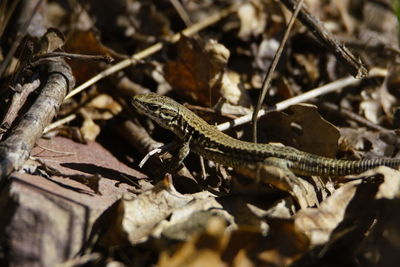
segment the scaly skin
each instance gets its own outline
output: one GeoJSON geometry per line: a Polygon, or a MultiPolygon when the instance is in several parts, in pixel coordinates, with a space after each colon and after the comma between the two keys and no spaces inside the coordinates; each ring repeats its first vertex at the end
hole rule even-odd
{"type": "Polygon", "coordinates": [[[231,137],[221,132],[215,127],[210,125],[204,120],[188,109],[170,98],[151,93],[151,94],[133,96],[132,104],[137,110],[150,118],[166,129],[171,131],[179,137],[182,141],[189,145],[183,146],[187,149],[181,155],[179,161],[181,162],[190,150],[210,160],[227,166],[236,167],[244,167],[256,164],[266,164],[280,160],[282,164],[294,173],[300,175],[341,176],[360,173],[372,168],[379,166],[386,166],[397,169],[400,165],[400,159],[383,158],[358,160],[354,161],[348,160],[339,160],[320,156],[300,151],[292,147],[269,144],[258,144],[239,140],[231,137]]]}

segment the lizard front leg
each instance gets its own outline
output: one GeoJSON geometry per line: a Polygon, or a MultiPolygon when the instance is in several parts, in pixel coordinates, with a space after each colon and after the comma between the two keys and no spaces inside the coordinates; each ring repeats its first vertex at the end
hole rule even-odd
{"type": "Polygon", "coordinates": [[[173,157],[168,160],[166,164],[166,167],[160,172],[161,176],[165,175],[167,173],[173,174],[174,173],[181,168],[184,160],[186,158],[190,151],[190,139],[188,140],[182,141],[176,145],[176,153],[173,154],[173,157]]]}

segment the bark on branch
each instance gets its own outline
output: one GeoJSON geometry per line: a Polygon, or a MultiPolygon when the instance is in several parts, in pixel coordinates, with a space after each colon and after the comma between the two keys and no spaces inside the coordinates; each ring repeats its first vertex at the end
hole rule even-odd
{"type": "Polygon", "coordinates": [[[48,66],[47,71],[47,79],[38,97],[30,108],[19,120],[11,130],[7,139],[0,143],[0,183],[1,185],[13,171],[21,168],[29,156],[30,152],[37,140],[41,137],[43,130],[52,120],[56,114],[65,96],[70,89],[74,87],[75,80],[72,74],[70,67],[62,60],[58,61],[49,61],[45,64],[48,66]]]}

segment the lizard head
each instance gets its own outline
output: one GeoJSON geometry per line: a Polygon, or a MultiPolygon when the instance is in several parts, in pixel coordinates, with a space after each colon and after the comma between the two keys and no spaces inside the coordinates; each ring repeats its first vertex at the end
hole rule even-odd
{"type": "Polygon", "coordinates": [[[170,130],[180,137],[184,136],[184,132],[180,123],[179,120],[181,116],[181,109],[186,109],[171,98],[165,96],[161,96],[153,93],[147,94],[137,95],[132,98],[132,104],[140,114],[141,113],[145,115],[167,130],[170,130]]]}

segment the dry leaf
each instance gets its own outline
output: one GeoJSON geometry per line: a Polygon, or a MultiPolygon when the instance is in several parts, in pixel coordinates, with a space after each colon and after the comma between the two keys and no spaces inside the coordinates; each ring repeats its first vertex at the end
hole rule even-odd
{"type": "Polygon", "coordinates": [[[37,56],[52,52],[56,50],[61,48],[64,44],[64,37],[62,33],[58,30],[56,29],[50,28],[40,40],[39,43],[38,51],[36,54],[37,56]]]}
{"type": "Polygon", "coordinates": [[[266,25],[267,17],[268,13],[263,10],[263,5],[259,0],[255,0],[244,4],[240,7],[237,13],[241,23],[240,28],[238,35],[240,39],[247,40],[253,36],[257,36],[263,33],[266,25]]]}
{"type": "MultiPolygon", "coordinates": [[[[100,42],[92,31],[74,31],[65,44],[64,49],[71,53],[83,54],[92,55],[111,55],[112,51],[106,47],[100,42]]],[[[83,65],[81,61],[72,60],[68,62],[72,69],[77,84],[81,84],[93,76],[97,74],[101,69],[99,66],[99,61],[87,60],[83,65]]]]}
{"type": "Polygon", "coordinates": [[[328,197],[325,201],[323,201],[318,209],[312,208],[301,210],[294,216],[296,228],[304,233],[309,237],[311,246],[314,246],[324,244],[328,241],[332,232],[337,225],[343,220],[346,207],[353,197],[358,185],[360,184],[360,180],[350,183],[343,186],[334,192],[332,196],[328,197]]]}
{"type": "Polygon", "coordinates": [[[261,181],[265,183],[270,184],[279,189],[287,192],[292,195],[297,203],[303,208],[314,206],[318,203],[318,200],[313,186],[306,181],[297,177],[286,167],[285,163],[282,163],[279,159],[271,158],[265,160],[269,162],[264,165],[250,165],[245,168],[236,168],[237,172],[243,175],[256,181],[261,181]]]}
{"type": "Polygon", "coordinates": [[[210,219],[217,216],[225,220],[232,227],[236,227],[236,225],[233,216],[223,209],[222,205],[219,203],[211,193],[205,191],[193,194],[192,193],[193,200],[186,205],[173,211],[167,220],[162,221],[156,226],[152,232],[151,236],[158,238],[162,235],[171,239],[178,240],[185,240],[197,233],[202,232],[205,230],[210,219]]]}
{"type": "Polygon", "coordinates": [[[216,218],[211,219],[207,228],[207,232],[188,241],[175,252],[170,254],[166,251],[162,252],[157,266],[167,266],[169,267],[178,266],[227,266],[221,259],[221,250],[223,249],[226,242],[225,227],[223,220],[216,218]]]}
{"type": "Polygon", "coordinates": [[[165,78],[176,91],[183,95],[207,106],[211,106],[216,103],[218,99],[222,96],[232,103],[237,104],[244,99],[244,91],[239,88],[236,83],[230,79],[225,70],[227,62],[230,52],[222,45],[213,40],[206,41],[198,38],[191,38],[182,36],[180,40],[173,48],[177,54],[177,58],[172,60],[168,61],[165,67],[165,78]]]}
{"type": "Polygon", "coordinates": [[[389,139],[396,140],[397,136],[396,134],[389,133],[382,133],[374,131],[371,131],[361,127],[357,129],[347,128],[340,128],[341,138],[340,144],[347,149],[344,150],[354,149],[357,151],[364,151],[372,157],[391,157],[397,149],[398,145],[396,141],[392,141],[389,139]],[[386,136],[388,140],[384,140],[386,136]]]}
{"type": "Polygon", "coordinates": [[[149,191],[144,192],[137,197],[134,198],[127,196],[121,199],[117,204],[113,206],[116,212],[116,216],[111,224],[106,235],[103,238],[103,243],[109,245],[123,243],[127,241],[131,244],[137,244],[145,241],[156,226],[159,223],[166,218],[175,210],[184,206],[190,202],[193,198],[191,195],[183,195],[176,191],[171,182],[167,180],[163,180],[157,184],[154,188],[149,191]]]}
{"type": "Polygon", "coordinates": [[[314,55],[310,54],[306,55],[307,54],[295,54],[293,55],[298,64],[305,70],[305,74],[307,74],[308,80],[310,83],[315,84],[315,83],[320,77],[320,73],[319,69],[320,67],[318,63],[319,63],[317,59],[314,55]]]}
{"type": "Polygon", "coordinates": [[[98,135],[99,135],[101,130],[99,126],[94,122],[90,115],[85,109],[81,109],[80,112],[82,115],[84,119],[84,121],[80,129],[80,131],[85,141],[94,141],[98,135]]]}
{"type": "Polygon", "coordinates": [[[338,140],[340,135],[338,129],[333,125],[321,117],[316,107],[308,104],[292,105],[288,110],[288,114],[281,112],[274,112],[268,113],[263,123],[265,126],[262,131],[271,136],[273,141],[281,142],[287,145],[295,147],[303,151],[323,156],[335,158],[338,147],[338,140]]]}
{"type": "Polygon", "coordinates": [[[388,199],[398,199],[400,190],[400,172],[386,167],[379,167],[359,175],[358,177],[365,178],[346,183],[335,191],[332,195],[322,202],[319,208],[310,208],[300,211],[294,216],[296,229],[304,233],[309,237],[311,247],[327,244],[329,242],[334,242],[336,238],[343,238],[343,235],[349,235],[354,232],[354,229],[367,227],[375,219],[370,217],[373,213],[376,217],[377,207],[374,203],[375,199],[387,198],[388,199]],[[367,179],[364,177],[373,177],[367,179]]]}
{"type": "Polygon", "coordinates": [[[375,92],[368,94],[367,91],[363,91],[360,95],[364,98],[360,104],[360,111],[365,117],[367,119],[376,124],[378,124],[379,120],[382,115],[382,111],[381,106],[378,100],[379,98],[379,94],[375,92]]]}

